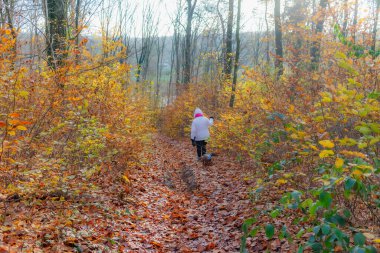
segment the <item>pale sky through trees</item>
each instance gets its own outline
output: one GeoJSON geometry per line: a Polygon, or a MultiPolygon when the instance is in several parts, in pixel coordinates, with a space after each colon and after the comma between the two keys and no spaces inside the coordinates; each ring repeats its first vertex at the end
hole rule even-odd
{"type": "MultiPolygon", "coordinates": [[[[150,4],[155,7],[156,14],[159,18],[159,25],[158,34],[162,36],[165,35],[172,35],[173,31],[172,19],[177,11],[177,4],[176,0],[145,0],[145,2],[150,4]]],[[[265,9],[264,5],[262,1],[242,0],[242,31],[251,31],[260,30],[259,27],[264,25],[264,15],[265,9]]],[[[140,28],[142,26],[142,22],[141,15],[144,1],[139,1],[123,0],[137,6],[135,13],[135,23],[134,27],[140,28]]],[[[87,32],[94,33],[100,33],[101,27],[100,23],[99,16],[95,15],[91,23],[87,32]]],[[[209,3],[213,1],[205,1],[199,0],[197,6],[198,10],[204,11],[203,6],[205,2],[209,3]]],[[[268,5],[268,17],[271,15],[273,6],[270,2],[268,5]]],[[[184,7],[182,9],[184,12],[184,7]]],[[[182,4],[185,6],[185,3],[182,4]]]]}
{"type": "MultiPolygon", "coordinates": [[[[169,36],[173,34],[173,25],[171,20],[173,19],[177,11],[178,5],[177,0],[121,0],[122,4],[130,5],[132,10],[136,5],[136,9],[134,12],[134,22],[130,30],[135,32],[132,36],[136,35],[138,37],[139,29],[141,29],[143,21],[142,18],[142,12],[144,3],[149,4],[154,7],[154,12],[155,18],[159,18],[158,33],[160,36],[169,35],[169,36]]],[[[242,0],[242,13],[241,30],[242,32],[253,31],[263,31],[265,28],[264,14],[265,16],[265,6],[263,0],[242,0]]],[[[88,30],[84,33],[101,34],[100,15],[95,14],[90,24],[88,30]]],[[[359,12],[359,17],[365,18],[371,15],[371,11],[366,0],[359,0],[360,5],[359,12]]],[[[208,0],[198,0],[196,11],[204,12],[204,4],[216,3],[218,1],[208,0]]],[[[268,6],[268,17],[269,25],[273,26],[273,1],[269,1],[268,6]]],[[[104,4],[98,11],[99,14],[104,6],[108,6],[106,2],[114,4],[113,0],[102,0],[104,4]]],[[[203,23],[212,22],[214,20],[209,20],[202,20],[203,23]]],[[[348,2],[352,5],[354,4],[354,0],[348,2]]],[[[182,0],[182,5],[185,6],[185,1],[182,0]]],[[[185,12],[185,7],[182,7],[182,11],[185,12]]],[[[118,8],[116,3],[113,7],[118,8]]],[[[114,8],[113,14],[117,11],[114,8]]],[[[286,2],[289,6],[290,1],[286,2]]],[[[114,19],[116,15],[111,17],[114,19]]],[[[185,25],[185,21],[183,21],[183,25],[185,25]]],[[[284,6],[285,1],[282,1],[284,6]]]]}

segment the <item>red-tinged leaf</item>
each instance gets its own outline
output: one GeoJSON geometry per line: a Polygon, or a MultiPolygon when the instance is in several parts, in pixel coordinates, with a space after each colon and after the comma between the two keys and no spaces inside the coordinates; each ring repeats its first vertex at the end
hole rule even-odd
{"type": "Polygon", "coordinates": [[[216,248],[216,244],[213,242],[212,242],[208,244],[206,248],[206,250],[211,250],[215,248],[216,248]]]}
{"type": "Polygon", "coordinates": [[[2,127],[6,126],[6,123],[4,121],[0,121],[0,127],[2,127]]]}
{"type": "Polygon", "coordinates": [[[195,233],[191,233],[193,234],[190,234],[189,238],[191,239],[195,239],[199,238],[199,234],[195,233]]]}
{"type": "Polygon", "coordinates": [[[9,253],[8,249],[9,248],[4,245],[0,245],[0,253],[9,253]]]}
{"type": "Polygon", "coordinates": [[[29,121],[19,121],[18,124],[21,125],[30,125],[33,123],[29,121]]]}

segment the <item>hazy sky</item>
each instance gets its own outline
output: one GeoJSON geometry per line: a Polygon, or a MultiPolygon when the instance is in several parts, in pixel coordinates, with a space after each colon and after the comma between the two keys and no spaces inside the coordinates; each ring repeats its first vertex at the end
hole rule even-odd
{"type": "MultiPolygon", "coordinates": [[[[123,2],[128,3],[128,2],[132,5],[137,5],[135,12],[135,16],[134,27],[141,27],[142,20],[141,15],[144,4],[142,3],[145,1],[152,5],[156,11],[160,22],[158,31],[160,35],[171,35],[173,31],[171,19],[176,14],[177,8],[176,0],[120,0],[123,2]]],[[[263,4],[261,4],[259,0],[242,0],[242,19],[241,23],[243,31],[248,31],[257,30],[260,22],[260,19],[263,23],[265,9],[263,4]]],[[[89,28],[91,33],[99,33],[101,29],[99,15],[95,15],[90,24],[89,28]]],[[[202,5],[202,2],[206,2],[206,0],[198,0],[197,8],[199,9],[202,5]]],[[[269,3],[268,12],[272,13],[272,7],[269,3]]],[[[97,12],[100,13],[100,8],[97,12]]],[[[184,4],[186,2],[183,0],[184,4]]],[[[113,2],[112,0],[109,1],[113,2]]],[[[236,7],[235,10],[236,13],[236,7]]]]}
{"type": "MultiPolygon", "coordinates": [[[[177,10],[177,0],[120,0],[123,6],[137,6],[134,12],[134,21],[132,26],[131,24],[131,31],[136,30],[132,36],[137,36],[142,26],[142,12],[144,3],[148,3],[154,8],[156,17],[159,17],[158,34],[161,35],[172,35],[173,29],[171,20],[176,12],[177,10]]],[[[242,31],[252,31],[264,29],[265,25],[264,21],[265,7],[262,0],[242,0],[242,18],[241,23],[242,27],[242,31]]],[[[100,33],[100,20],[99,15],[95,15],[89,27],[88,32],[93,33],[100,33]]],[[[369,15],[368,10],[368,0],[359,0],[360,4],[359,13],[359,17],[364,18],[369,15]]],[[[273,21],[273,17],[271,16],[273,12],[273,1],[269,1],[268,10],[268,15],[270,26],[273,21]]],[[[216,2],[216,0],[198,0],[197,8],[199,9],[202,5],[204,3],[216,2]]],[[[115,3],[115,0],[101,0],[105,4],[98,10],[100,14],[101,8],[108,7],[107,3],[115,3]]],[[[112,19],[116,20],[117,13],[116,9],[119,8],[114,4],[115,8],[112,12],[112,19]]],[[[355,0],[349,0],[352,6],[355,0]]],[[[182,0],[184,7],[185,5],[186,1],[182,0]]],[[[216,20],[209,20],[205,22],[212,22],[216,20]]],[[[344,1],[342,0],[336,0],[335,2],[344,1]]],[[[181,10],[185,10],[183,6],[181,10]]]]}

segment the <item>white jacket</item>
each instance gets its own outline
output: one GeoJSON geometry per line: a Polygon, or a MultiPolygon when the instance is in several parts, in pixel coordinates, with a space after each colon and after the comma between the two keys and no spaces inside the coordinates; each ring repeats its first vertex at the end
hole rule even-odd
{"type": "Polygon", "coordinates": [[[192,123],[191,130],[191,139],[198,141],[207,140],[210,136],[209,129],[208,131],[209,126],[213,125],[213,119],[207,119],[207,118],[203,116],[203,112],[198,108],[196,108],[194,112],[194,119],[192,123]],[[202,116],[195,117],[197,114],[201,114],[202,116]]]}

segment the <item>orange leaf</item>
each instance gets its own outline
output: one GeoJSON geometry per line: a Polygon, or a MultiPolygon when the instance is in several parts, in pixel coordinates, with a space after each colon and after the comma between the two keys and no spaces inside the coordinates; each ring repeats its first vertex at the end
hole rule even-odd
{"type": "Polygon", "coordinates": [[[32,123],[33,122],[25,121],[19,121],[19,123],[17,124],[22,125],[31,125],[32,123]]]}
{"type": "Polygon", "coordinates": [[[0,121],[0,127],[6,126],[6,123],[2,121],[0,121]]]}
{"type": "Polygon", "coordinates": [[[157,247],[161,247],[164,246],[160,243],[155,241],[151,241],[150,243],[155,246],[157,247]]]}
{"type": "Polygon", "coordinates": [[[12,113],[8,115],[12,118],[16,118],[20,116],[20,114],[18,113],[12,113]]]}
{"type": "Polygon", "coordinates": [[[212,242],[208,244],[206,248],[206,250],[211,250],[215,248],[216,248],[216,244],[213,242],[212,242]]]}
{"type": "Polygon", "coordinates": [[[9,120],[9,124],[15,126],[15,125],[19,125],[20,121],[16,119],[11,119],[13,120],[9,120]]]}

